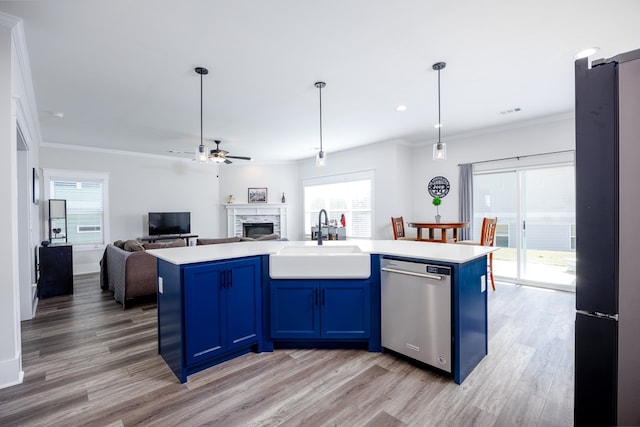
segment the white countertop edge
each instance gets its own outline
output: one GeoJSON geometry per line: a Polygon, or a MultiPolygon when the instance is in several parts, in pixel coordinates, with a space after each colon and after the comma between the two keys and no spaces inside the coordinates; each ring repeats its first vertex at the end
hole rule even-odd
{"type": "MultiPolygon", "coordinates": [[[[333,241],[323,242],[324,246],[356,245],[366,253],[462,264],[500,249],[495,247],[487,247],[464,244],[451,244],[411,241],[389,240],[348,240],[344,241],[333,241]]],[[[292,245],[317,245],[316,241],[261,241],[228,243],[170,248],[147,250],[146,252],[172,264],[179,265],[221,260],[227,260],[252,256],[268,255],[276,252],[282,247],[292,245]]]]}

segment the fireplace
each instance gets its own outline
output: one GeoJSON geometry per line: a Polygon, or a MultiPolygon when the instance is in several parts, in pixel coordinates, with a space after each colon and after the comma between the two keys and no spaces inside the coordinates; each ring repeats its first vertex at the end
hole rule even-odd
{"type": "Polygon", "coordinates": [[[256,238],[266,235],[272,234],[274,231],[274,223],[243,223],[243,237],[256,238]]]}

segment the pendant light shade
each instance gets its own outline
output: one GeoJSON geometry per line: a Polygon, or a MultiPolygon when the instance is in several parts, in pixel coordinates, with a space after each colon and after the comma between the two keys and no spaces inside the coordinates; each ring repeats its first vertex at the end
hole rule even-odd
{"type": "Polygon", "coordinates": [[[194,71],[200,75],[200,107],[201,137],[201,141],[199,145],[196,150],[196,161],[200,163],[206,163],[209,159],[207,151],[203,143],[203,75],[208,75],[208,69],[201,67],[196,67],[194,71]]]}
{"type": "Polygon", "coordinates": [[[440,71],[446,67],[446,62],[438,62],[431,67],[438,72],[438,122],[436,126],[438,129],[438,142],[433,144],[433,160],[446,160],[447,156],[447,148],[446,143],[441,142],[441,130],[442,126],[441,115],[441,108],[440,85],[440,71]]]}
{"type": "Polygon", "coordinates": [[[326,164],[326,154],[323,150],[322,125],[322,88],[326,87],[326,82],[316,82],[315,85],[319,90],[319,124],[320,134],[319,132],[320,138],[320,149],[316,156],[316,167],[324,167],[326,164]]]}

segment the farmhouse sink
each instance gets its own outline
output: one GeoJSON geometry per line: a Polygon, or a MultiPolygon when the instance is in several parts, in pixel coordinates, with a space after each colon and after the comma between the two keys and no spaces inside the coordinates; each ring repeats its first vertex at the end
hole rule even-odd
{"type": "Polygon", "coordinates": [[[371,269],[369,253],[363,253],[359,247],[354,245],[334,246],[329,245],[297,246],[293,245],[284,247],[269,256],[269,273],[271,278],[278,279],[348,279],[369,278],[371,269]]]}

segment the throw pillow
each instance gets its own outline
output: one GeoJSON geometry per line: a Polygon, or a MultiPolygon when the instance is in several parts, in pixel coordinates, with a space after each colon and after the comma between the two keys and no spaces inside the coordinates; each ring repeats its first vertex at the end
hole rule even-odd
{"type": "Polygon", "coordinates": [[[121,249],[124,249],[125,241],[123,240],[117,240],[112,244],[115,246],[121,249]]]}
{"type": "Polygon", "coordinates": [[[132,252],[143,251],[144,251],[144,249],[143,245],[139,242],[135,240],[127,240],[124,245],[124,250],[132,252]]]}

